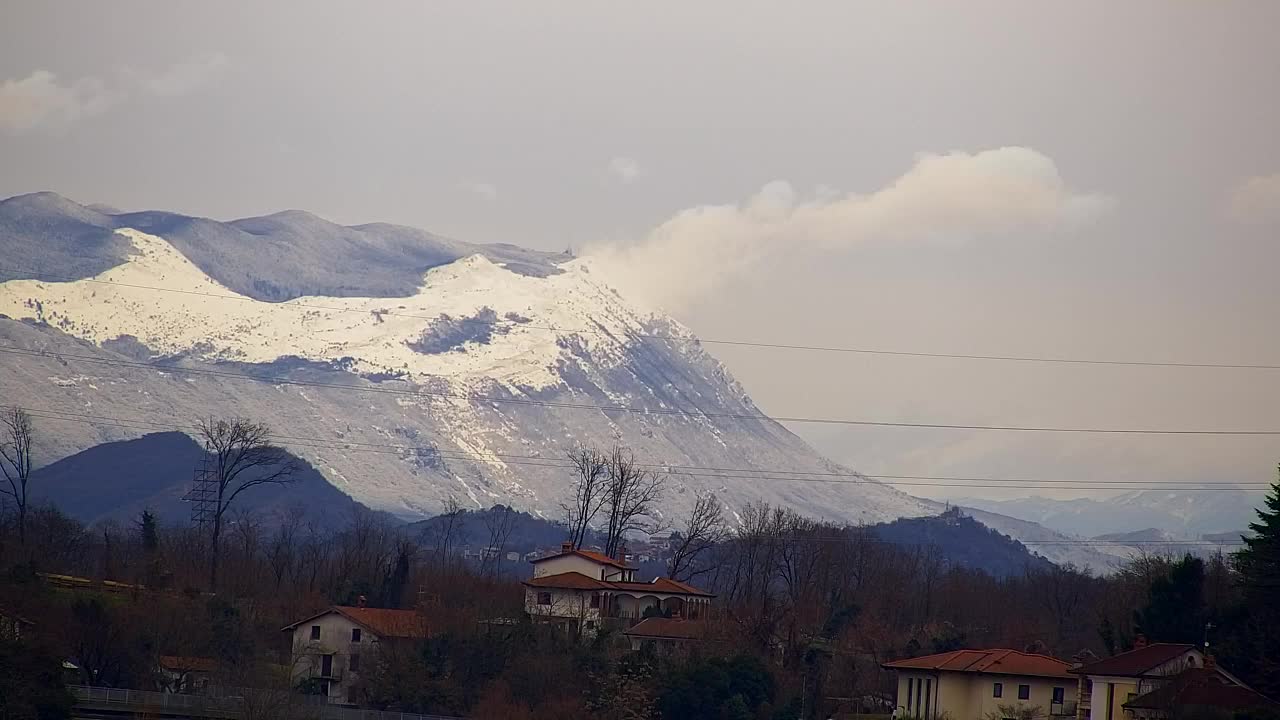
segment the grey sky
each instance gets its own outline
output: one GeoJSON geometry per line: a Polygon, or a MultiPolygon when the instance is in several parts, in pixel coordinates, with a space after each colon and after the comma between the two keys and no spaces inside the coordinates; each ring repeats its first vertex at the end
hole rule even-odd
{"type": "MultiPolygon", "coordinates": [[[[754,241],[760,257],[732,269],[674,252],[690,279],[671,309],[701,336],[925,351],[1279,363],[1280,259],[1280,52],[1273,41],[1280,5],[1261,2],[895,3],[806,2],[317,3],[299,1],[263,3],[31,3],[5,8],[0,26],[0,197],[41,189],[128,209],[161,208],[227,219],[298,206],[340,222],[396,221],[475,241],[505,241],[548,249],[595,246],[660,247],[649,233],[689,208],[746,204],[769,183],[787,182],[800,205],[838,203],[817,222],[774,226],[754,241]],[[1047,213],[1005,227],[1000,214],[969,225],[972,208],[941,208],[928,193],[868,221],[840,212],[840,192],[871,198],[913,169],[922,153],[976,155],[1008,147],[1042,159],[1061,186],[1047,213]],[[1065,222],[1058,210],[1078,197],[1105,200],[1084,217],[1065,222]],[[922,215],[938,221],[917,233],[922,215]]],[[[1280,428],[1280,372],[1044,366],[712,348],[771,413],[908,421],[1134,427],[1280,428]]],[[[1273,479],[1280,446],[1275,439],[1057,436],[794,427],[830,456],[870,472],[1047,478],[1260,481],[1273,479]]],[[[998,182],[976,198],[1023,198],[998,182]]],[[[718,233],[729,248],[743,247],[735,225],[718,233]]],[[[676,249],[703,242],[700,225],[676,249]]]]}

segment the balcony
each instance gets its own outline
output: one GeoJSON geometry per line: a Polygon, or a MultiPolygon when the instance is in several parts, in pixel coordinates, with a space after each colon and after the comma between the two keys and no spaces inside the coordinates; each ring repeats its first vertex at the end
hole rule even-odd
{"type": "Polygon", "coordinates": [[[1049,716],[1052,718],[1075,717],[1077,713],[1077,703],[1074,701],[1066,701],[1068,702],[1051,703],[1049,707],[1049,716]]]}

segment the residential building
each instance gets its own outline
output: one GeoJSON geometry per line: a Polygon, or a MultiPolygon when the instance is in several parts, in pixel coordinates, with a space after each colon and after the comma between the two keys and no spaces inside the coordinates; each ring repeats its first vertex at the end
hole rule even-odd
{"type": "Polygon", "coordinates": [[[1170,678],[1158,688],[1127,701],[1122,705],[1128,716],[1138,720],[1166,720],[1172,717],[1225,717],[1247,712],[1268,711],[1273,714],[1280,710],[1280,705],[1248,687],[1234,683],[1216,669],[1211,656],[1206,658],[1205,667],[1189,668],[1170,678]]]}
{"type": "Polygon", "coordinates": [[[1025,711],[1038,708],[1037,717],[1068,718],[1075,715],[1075,700],[1068,701],[1067,690],[1074,689],[1076,678],[1069,672],[1070,664],[1050,656],[1005,649],[982,650],[962,650],[884,663],[882,667],[897,672],[898,682],[895,716],[931,719],[947,717],[953,720],[980,720],[991,715],[1003,717],[1006,711],[1025,711]]]}
{"type": "MultiPolygon", "coordinates": [[[[1077,720],[1124,720],[1133,716],[1125,711],[1125,704],[1161,688],[1170,679],[1189,669],[1201,669],[1206,667],[1206,657],[1203,651],[1195,645],[1161,643],[1149,644],[1139,635],[1134,649],[1114,656],[1081,665],[1073,670],[1079,677],[1078,685],[1081,701],[1078,707],[1077,720]]],[[[1232,685],[1245,686],[1238,679],[1211,663],[1210,671],[1232,685]]]]}
{"type": "Polygon", "coordinates": [[[295,685],[310,684],[311,690],[333,703],[356,704],[360,674],[366,671],[376,654],[428,637],[428,626],[422,614],[416,611],[365,607],[363,598],[358,606],[333,606],[320,613],[287,626],[281,630],[292,633],[292,674],[295,685]]]}
{"type": "Polygon", "coordinates": [[[161,692],[180,694],[205,694],[213,681],[218,666],[213,658],[177,656],[161,656],[157,667],[157,679],[161,692]]]}
{"type": "Polygon", "coordinates": [[[649,582],[638,582],[635,578],[636,569],[622,561],[591,550],[574,549],[566,543],[560,553],[534,560],[533,577],[526,582],[526,613],[535,620],[547,623],[578,636],[593,636],[605,621],[617,621],[621,624],[634,624],[649,615],[679,616],[693,621],[705,615],[714,596],[693,586],[667,578],[657,578],[649,582]]]}
{"type": "Polygon", "coordinates": [[[632,650],[637,651],[649,649],[660,655],[667,655],[682,652],[705,639],[708,626],[706,622],[692,621],[679,617],[648,617],[622,632],[630,642],[632,650]]]}

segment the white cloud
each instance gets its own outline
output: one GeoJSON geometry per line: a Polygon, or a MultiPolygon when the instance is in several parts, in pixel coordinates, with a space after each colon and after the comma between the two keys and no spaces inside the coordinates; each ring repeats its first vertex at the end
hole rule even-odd
{"type": "Polygon", "coordinates": [[[465,181],[458,184],[459,189],[475,195],[491,202],[497,198],[498,192],[496,186],[488,182],[476,181],[465,181]]]}
{"type": "Polygon", "coordinates": [[[1229,195],[1227,207],[1228,215],[1237,222],[1252,224],[1280,223],[1280,173],[1267,176],[1258,176],[1250,178],[1239,185],[1229,195]]]}
{"type": "Polygon", "coordinates": [[[204,84],[228,65],[226,57],[218,52],[189,59],[158,72],[124,68],[111,81],[95,76],[87,76],[68,83],[60,82],[55,74],[46,70],[36,70],[25,78],[5,80],[0,86],[0,129],[17,133],[41,127],[64,128],[84,118],[99,114],[135,94],[170,96],[185,94],[204,84]]]}
{"type": "Polygon", "coordinates": [[[638,178],[641,173],[640,167],[638,161],[631,157],[619,156],[611,159],[609,166],[609,172],[622,182],[628,184],[638,178]]]}
{"type": "Polygon", "coordinates": [[[803,249],[842,250],[867,241],[951,241],[1051,231],[1093,219],[1109,202],[1102,196],[1081,194],[1069,190],[1051,159],[1029,148],[1007,147],[977,153],[921,154],[910,170],[882,190],[865,195],[820,193],[818,199],[800,200],[788,182],[771,182],[742,205],[701,206],[682,211],[650,232],[641,242],[630,245],[601,245],[587,249],[592,261],[628,294],[675,310],[734,276],[762,267],[773,253],[803,249]]]}
{"type": "Polygon", "coordinates": [[[54,74],[39,69],[24,79],[7,80],[0,84],[0,128],[13,132],[25,131],[45,124],[64,126],[83,117],[100,113],[114,103],[114,95],[101,80],[91,77],[81,79],[69,85],[60,84],[54,74]]]}

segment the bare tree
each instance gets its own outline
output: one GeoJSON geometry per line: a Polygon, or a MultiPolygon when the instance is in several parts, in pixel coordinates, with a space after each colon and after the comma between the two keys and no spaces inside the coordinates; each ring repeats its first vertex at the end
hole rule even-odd
{"type": "Polygon", "coordinates": [[[721,504],[714,495],[708,495],[697,500],[679,542],[673,550],[669,572],[670,578],[681,581],[686,581],[710,571],[710,566],[699,566],[699,558],[710,550],[723,539],[725,534],[721,504]]]}
{"type": "Polygon", "coordinates": [[[577,448],[566,454],[572,465],[574,489],[574,497],[571,504],[561,506],[565,513],[571,547],[577,550],[583,544],[589,525],[604,504],[608,487],[609,461],[607,457],[598,451],[588,448],[577,448]]]}
{"type": "Polygon", "coordinates": [[[287,575],[294,570],[298,554],[297,541],[305,515],[305,507],[296,506],[279,515],[276,530],[266,549],[265,555],[273,576],[276,590],[280,589],[287,575]]]}
{"type": "Polygon", "coordinates": [[[0,494],[9,496],[16,505],[19,539],[20,545],[25,545],[29,482],[32,468],[32,445],[34,430],[31,417],[23,408],[13,407],[5,410],[0,419],[0,470],[8,487],[0,485],[0,494]]]}
{"type": "Polygon", "coordinates": [[[210,553],[209,586],[211,592],[217,589],[219,554],[224,517],[236,499],[244,492],[254,487],[271,484],[288,484],[299,467],[286,451],[270,443],[270,429],[264,424],[236,418],[228,420],[201,420],[199,431],[213,465],[212,470],[217,487],[216,502],[212,517],[213,523],[210,553]]]}
{"type": "Polygon", "coordinates": [[[639,468],[631,451],[616,444],[608,456],[606,487],[604,495],[603,509],[607,516],[605,553],[611,557],[615,557],[627,533],[647,529],[644,518],[651,518],[662,492],[662,477],[639,468]]]}
{"type": "Polygon", "coordinates": [[[515,511],[509,506],[505,505],[494,505],[482,518],[488,534],[488,544],[484,551],[482,563],[487,574],[496,575],[509,538],[514,528],[516,517],[515,511]]]}
{"type": "Polygon", "coordinates": [[[451,563],[451,556],[456,550],[457,545],[465,542],[463,527],[463,516],[467,512],[452,494],[445,502],[444,510],[433,523],[429,526],[437,558],[442,568],[448,567],[451,563]]]}

